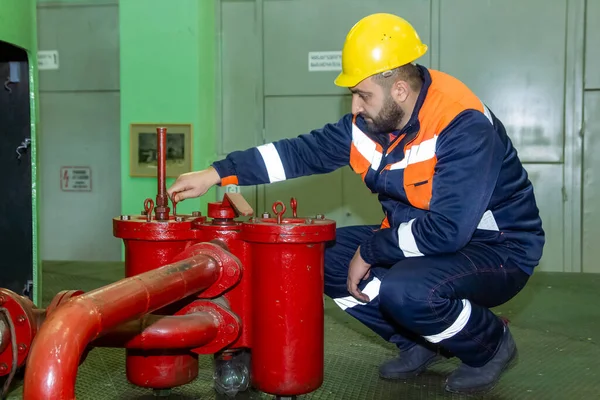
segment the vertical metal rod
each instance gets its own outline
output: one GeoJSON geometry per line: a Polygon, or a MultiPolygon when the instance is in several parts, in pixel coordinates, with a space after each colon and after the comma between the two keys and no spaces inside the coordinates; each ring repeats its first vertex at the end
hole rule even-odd
{"type": "Polygon", "coordinates": [[[163,127],[159,127],[157,130],[157,164],[158,186],[155,211],[156,220],[163,221],[168,220],[169,218],[168,198],[166,188],[166,147],[167,129],[163,127]]]}

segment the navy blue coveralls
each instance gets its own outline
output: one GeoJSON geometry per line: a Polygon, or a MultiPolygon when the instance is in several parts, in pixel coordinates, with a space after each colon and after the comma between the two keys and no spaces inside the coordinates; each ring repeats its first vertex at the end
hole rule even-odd
{"type": "Polygon", "coordinates": [[[503,322],[488,309],[506,302],[522,289],[541,258],[545,239],[532,185],[502,124],[482,101],[457,79],[444,73],[419,66],[424,82],[411,118],[403,129],[386,135],[369,135],[361,116],[347,114],[338,121],[299,136],[232,153],[213,164],[221,178],[221,184],[252,185],[277,182],[298,177],[331,172],[348,164],[360,176],[369,189],[378,195],[384,214],[381,225],[338,228],[336,242],[325,253],[325,292],[343,309],[402,350],[419,343],[437,344],[473,367],[484,365],[495,353],[504,329],[503,322]],[[362,258],[372,266],[370,278],[358,286],[371,300],[366,304],[351,297],[346,288],[349,262],[359,247],[362,258]]]}

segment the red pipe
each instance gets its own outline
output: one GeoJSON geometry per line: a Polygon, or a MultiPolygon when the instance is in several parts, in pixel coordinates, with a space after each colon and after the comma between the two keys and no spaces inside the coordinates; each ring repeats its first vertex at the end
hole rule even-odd
{"type": "Polygon", "coordinates": [[[219,321],[217,317],[208,312],[199,312],[194,314],[168,316],[148,314],[140,319],[125,323],[108,332],[90,344],[94,347],[108,347],[149,350],[158,349],[191,349],[205,345],[212,341],[217,335],[219,327],[219,321]]]}
{"type": "Polygon", "coordinates": [[[115,327],[133,319],[138,319],[145,315],[207,288],[217,280],[222,268],[214,259],[203,254],[198,254],[190,258],[121,280],[109,285],[73,298],[58,308],[48,316],[34,340],[28,360],[25,375],[23,398],[27,400],[75,400],[75,385],[79,360],[91,341],[115,327]]]}
{"type": "Polygon", "coordinates": [[[158,188],[156,200],[155,214],[155,218],[160,221],[164,221],[169,219],[168,198],[166,188],[166,153],[167,133],[167,129],[163,127],[159,127],[157,130],[157,172],[158,188]]]}

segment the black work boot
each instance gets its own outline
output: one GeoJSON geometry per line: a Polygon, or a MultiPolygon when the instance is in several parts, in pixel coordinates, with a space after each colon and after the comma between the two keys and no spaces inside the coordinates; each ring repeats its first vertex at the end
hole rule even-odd
{"type": "Polygon", "coordinates": [[[512,336],[507,326],[505,326],[502,339],[498,349],[494,357],[484,365],[480,367],[471,367],[465,364],[461,364],[448,378],[446,382],[446,390],[455,393],[473,393],[489,391],[496,385],[501,375],[517,358],[517,348],[512,336]]]}
{"type": "Polygon", "coordinates": [[[384,379],[408,379],[416,376],[425,371],[431,365],[443,359],[443,357],[436,352],[418,344],[405,351],[401,351],[400,357],[387,361],[380,366],[379,371],[380,377],[384,379]]]}

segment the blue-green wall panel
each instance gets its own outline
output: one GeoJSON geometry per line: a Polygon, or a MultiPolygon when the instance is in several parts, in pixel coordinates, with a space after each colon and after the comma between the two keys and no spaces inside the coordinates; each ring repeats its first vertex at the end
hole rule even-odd
{"type": "Polygon", "coordinates": [[[598,244],[598,239],[600,236],[600,203],[598,199],[600,198],[600,91],[589,91],[585,93],[584,102],[584,116],[585,125],[584,144],[583,199],[583,244],[582,263],[584,272],[600,272],[600,263],[597,262],[600,258],[600,248],[598,244]]]}
{"type": "MultiPolygon", "coordinates": [[[[264,4],[264,51],[265,95],[302,95],[347,94],[349,90],[334,86],[333,81],[339,72],[308,72],[308,53],[312,51],[341,51],[347,32],[361,18],[371,13],[386,12],[401,14],[413,24],[424,42],[430,43],[430,0],[381,0],[375,1],[353,0],[272,0],[266,0],[264,4]]],[[[430,64],[430,54],[427,54],[418,61],[426,66],[430,64]]]]}
{"type": "Polygon", "coordinates": [[[600,89],[600,22],[600,0],[587,0],[586,19],[586,31],[585,82],[585,89],[600,89]]]}
{"type": "Polygon", "coordinates": [[[563,118],[565,87],[566,0],[455,0],[441,2],[441,54],[440,61],[441,69],[461,79],[477,93],[503,121],[523,160],[539,162],[561,161],[563,156],[563,118]]]}
{"type": "Polygon", "coordinates": [[[109,5],[90,5],[85,7],[66,4],[62,6],[54,6],[44,5],[38,7],[39,43],[39,50],[59,50],[59,69],[40,71],[40,91],[68,91],[119,90],[119,9],[117,4],[109,5]]]}

